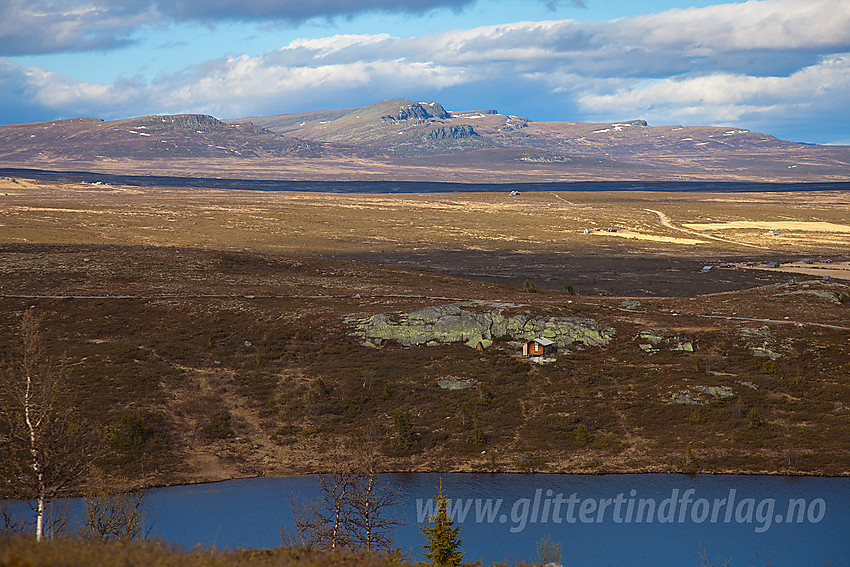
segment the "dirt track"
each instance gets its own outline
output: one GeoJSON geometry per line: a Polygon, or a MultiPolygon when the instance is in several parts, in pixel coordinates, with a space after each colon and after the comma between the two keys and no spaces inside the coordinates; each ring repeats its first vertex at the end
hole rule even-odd
{"type": "Polygon", "coordinates": [[[673,225],[667,215],[660,211],[649,209],[645,209],[643,210],[657,214],[662,225],[670,229],[682,232],[702,238],[714,240],[726,243],[736,244],[735,245],[761,249],[764,250],[769,250],[769,248],[741,242],[704,234],[696,231],[680,228],[673,225]]]}

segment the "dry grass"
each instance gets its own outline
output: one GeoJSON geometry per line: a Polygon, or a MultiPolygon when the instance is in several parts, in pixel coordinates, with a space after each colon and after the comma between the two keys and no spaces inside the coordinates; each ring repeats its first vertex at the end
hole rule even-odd
{"type": "Polygon", "coordinates": [[[525,193],[514,198],[504,193],[384,195],[356,195],[149,189],[5,181],[0,182],[0,237],[7,242],[108,243],[202,247],[212,249],[243,249],[303,254],[349,254],[411,250],[450,249],[551,251],[576,250],[621,253],[698,255],[747,252],[732,243],[686,236],[660,225],[656,216],[644,208],[663,210],[677,226],[697,226],[709,235],[724,226],[723,237],[785,254],[818,250],[822,253],[845,251],[850,243],[847,231],[810,230],[814,227],[846,226],[850,206],[840,193],[735,194],[731,195],[636,193],[525,193]],[[607,238],[582,234],[583,229],[612,226],[621,230],[607,238]],[[765,235],[761,227],[790,227],[781,237],[765,235]]]}
{"type": "Polygon", "coordinates": [[[695,223],[687,223],[683,226],[696,230],[717,230],[740,229],[773,230],[812,232],[839,233],[845,233],[850,232],[850,226],[843,224],[839,224],[828,222],[791,221],[782,219],[768,221],[737,221],[699,224],[695,223]]]}
{"type": "Polygon", "coordinates": [[[169,544],[150,542],[107,542],[64,539],[36,543],[32,538],[0,536],[0,564],[4,567],[45,567],[61,565],[65,567],[89,567],[95,565],[102,567],[304,567],[388,567],[410,565],[395,559],[370,555],[349,555],[326,552],[306,552],[283,548],[274,549],[222,551],[211,549],[194,549],[190,551],[182,551],[169,544]]]}

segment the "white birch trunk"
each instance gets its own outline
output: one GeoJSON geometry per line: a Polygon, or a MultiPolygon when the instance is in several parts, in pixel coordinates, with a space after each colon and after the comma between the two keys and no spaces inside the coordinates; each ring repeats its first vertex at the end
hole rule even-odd
{"type": "Polygon", "coordinates": [[[45,495],[44,474],[41,466],[41,462],[38,445],[38,428],[41,423],[41,416],[37,419],[33,419],[33,379],[29,368],[25,360],[26,370],[26,388],[24,402],[25,421],[28,429],[30,440],[30,451],[32,459],[32,467],[37,477],[38,485],[37,513],[36,524],[36,540],[40,542],[43,538],[43,532],[45,509],[45,495]]]}

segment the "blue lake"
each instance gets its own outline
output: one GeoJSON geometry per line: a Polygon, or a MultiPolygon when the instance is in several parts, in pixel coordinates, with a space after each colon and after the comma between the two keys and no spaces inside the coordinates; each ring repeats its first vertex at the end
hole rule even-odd
{"type": "MultiPolygon", "coordinates": [[[[536,561],[536,543],[546,536],[561,544],[564,565],[581,567],[639,565],[662,567],[700,566],[702,549],[710,560],[732,559],[732,566],[813,567],[850,567],[850,478],[776,477],[721,475],[578,475],[434,474],[390,474],[381,477],[401,490],[406,500],[393,514],[407,523],[396,531],[396,539],[413,560],[421,560],[420,547],[424,540],[418,528],[441,479],[456,519],[460,522],[466,561],[536,561]]],[[[246,479],[199,485],[162,488],[149,491],[145,499],[154,517],[153,535],[188,548],[198,544],[222,548],[279,546],[281,526],[292,527],[291,496],[315,500],[319,494],[316,477],[246,479]]]]}

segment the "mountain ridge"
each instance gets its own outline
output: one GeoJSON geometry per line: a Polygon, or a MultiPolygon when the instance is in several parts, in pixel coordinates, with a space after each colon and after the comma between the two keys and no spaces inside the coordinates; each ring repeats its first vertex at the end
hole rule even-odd
{"type": "Polygon", "coordinates": [[[390,98],[368,106],[224,120],[201,114],[159,115],[106,121],[92,117],[0,126],[0,166],[42,169],[88,170],[115,173],[161,173],[218,176],[238,171],[240,176],[259,178],[429,180],[470,182],[604,180],[697,180],[769,182],[821,182],[850,180],[850,146],[824,146],[795,143],[738,127],[665,125],[655,127],[640,119],[601,123],[561,121],[534,122],[522,116],[500,113],[494,109],[451,111],[439,103],[390,98]]]}

